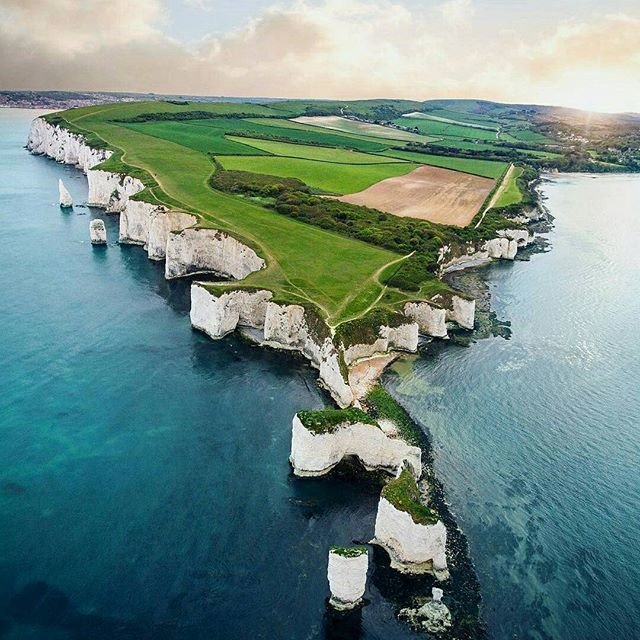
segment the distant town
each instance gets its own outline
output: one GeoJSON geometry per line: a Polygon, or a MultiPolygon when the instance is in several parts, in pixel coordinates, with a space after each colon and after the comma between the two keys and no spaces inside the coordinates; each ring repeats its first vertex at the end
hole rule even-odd
{"type": "Polygon", "coordinates": [[[77,107],[83,107],[108,103],[157,100],[185,100],[191,102],[257,102],[264,103],[278,100],[273,98],[250,98],[219,96],[200,96],[145,93],[92,92],[54,91],[0,91],[0,107],[44,109],[59,110],[77,107]]]}

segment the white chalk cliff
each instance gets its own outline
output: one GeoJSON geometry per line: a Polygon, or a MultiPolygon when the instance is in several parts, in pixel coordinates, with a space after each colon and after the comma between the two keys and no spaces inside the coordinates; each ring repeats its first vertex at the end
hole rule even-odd
{"type": "Polygon", "coordinates": [[[444,525],[440,520],[433,524],[421,524],[415,522],[410,514],[397,508],[382,495],[379,502],[375,526],[375,539],[371,542],[378,545],[386,550],[389,555],[392,567],[400,571],[408,573],[433,573],[437,579],[442,580],[448,578],[447,562],[445,553],[447,533],[444,525]]]}
{"type": "Polygon", "coordinates": [[[433,337],[444,338],[448,336],[447,322],[453,322],[463,329],[473,330],[475,321],[475,300],[464,298],[458,295],[447,295],[437,294],[429,301],[418,301],[406,303],[403,310],[405,315],[415,321],[418,325],[420,333],[433,337]]]}
{"type": "Polygon", "coordinates": [[[103,221],[99,219],[95,219],[90,222],[90,240],[92,244],[107,244],[107,233],[105,225],[103,221]]]}
{"type": "Polygon", "coordinates": [[[375,355],[395,350],[397,351],[416,352],[418,344],[418,324],[409,319],[398,327],[379,326],[378,337],[372,344],[357,344],[351,345],[344,350],[344,359],[346,364],[350,365],[357,361],[365,358],[369,358],[375,355]]]}
{"type": "Polygon", "coordinates": [[[344,551],[331,549],[329,553],[327,575],[331,592],[330,605],[339,610],[346,610],[354,608],[360,604],[365,591],[368,566],[368,553],[366,549],[361,550],[351,547],[344,551]]]}
{"type": "Polygon", "coordinates": [[[62,127],[51,125],[43,118],[39,117],[33,120],[28,138],[27,147],[32,153],[45,155],[62,163],[76,166],[85,172],[94,166],[107,159],[112,155],[111,151],[95,149],[88,146],[81,135],[72,133],[62,127]]]}
{"type": "Polygon", "coordinates": [[[190,228],[177,232],[169,233],[166,249],[165,278],[170,279],[195,274],[212,273],[237,279],[243,279],[253,272],[265,268],[265,262],[253,250],[226,233],[214,229],[190,228]]]}
{"type": "Polygon", "coordinates": [[[86,173],[89,187],[88,203],[114,213],[120,213],[119,242],[142,245],[147,251],[150,259],[167,261],[165,272],[168,279],[199,273],[211,273],[240,280],[252,272],[264,268],[265,263],[254,251],[229,235],[212,229],[193,228],[196,222],[195,216],[138,200],[131,200],[132,196],[144,190],[145,186],[140,179],[95,168],[102,162],[112,156],[112,151],[91,149],[86,143],[83,136],[71,132],[59,126],[50,124],[43,118],[36,118],[32,123],[27,146],[34,154],[43,154],[60,162],[76,166],[86,173]]]}
{"type": "Polygon", "coordinates": [[[479,245],[471,241],[463,247],[456,250],[449,246],[443,247],[440,251],[439,261],[441,274],[464,268],[481,265],[494,260],[514,260],[519,249],[527,246],[534,241],[535,237],[528,229],[502,229],[497,232],[497,237],[490,239],[479,245]]]}
{"type": "Polygon", "coordinates": [[[59,196],[59,203],[61,207],[66,208],[70,208],[73,204],[73,200],[71,195],[65,186],[62,180],[60,179],[58,180],[59,196]]]}
{"type": "Polygon", "coordinates": [[[345,422],[336,426],[329,432],[317,433],[305,426],[297,414],[293,419],[290,461],[295,475],[304,477],[325,475],[347,456],[356,456],[367,470],[381,470],[396,474],[407,462],[416,478],[420,477],[422,471],[421,464],[421,448],[406,444],[402,439],[388,436],[379,426],[360,422],[345,422]]]}
{"type": "Polygon", "coordinates": [[[446,309],[426,301],[424,302],[410,302],[405,304],[404,309],[404,314],[416,322],[421,333],[429,336],[441,338],[447,337],[448,333],[446,323],[446,309]]]}
{"type": "Polygon", "coordinates": [[[251,290],[237,289],[215,295],[199,283],[193,283],[191,289],[191,322],[194,327],[203,331],[212,338],[219,338],[238,328],[257,343],[275,348],[296,351],[304,355],[319,372],[319,380],[341,408],[351,405],[354,399],[352,391],[341,372],[338,352],[330,338],[315,334],[310,328],[304,307],[297,305],[283,305],[272,302],[272,293],[264,290],[251,290]]]}

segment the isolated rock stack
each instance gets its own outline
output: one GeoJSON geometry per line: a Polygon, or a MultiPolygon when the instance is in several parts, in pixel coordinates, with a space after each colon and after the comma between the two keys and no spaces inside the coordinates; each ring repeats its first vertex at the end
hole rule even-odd
{"type": "Polygon", "coordinates": [[[73,207],[73,202],[72,197],[60,178],[58,182],[59,192],[59,203],[61,208],[65,209],[73,207]]]}
{"type": "Polygon", "coordinates": [[[368,551],[366,547],[360,546],[353,546],[349,547],[332,547],[329,553],[327,574],[331,592],[330,603],[333,607],[339,610],[345,610],[352,609],[361,604],[365,590],[368,566],[368,551]]]}
{"type": "Polygon", "coordinates": [[[97,245],[103,245],[107,244],[107,234],[105,225],[102,219],[95,219],[90,222],[90,240],[92,244],[97,245]]]}

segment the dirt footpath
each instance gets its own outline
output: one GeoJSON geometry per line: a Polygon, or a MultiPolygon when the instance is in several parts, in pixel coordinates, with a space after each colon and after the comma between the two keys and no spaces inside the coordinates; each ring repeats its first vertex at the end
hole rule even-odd
{"type": "Polygon", "coordinates": [[[465,226],[469,224],[494,186],[494,180],[437,167],[422,166],[403,176],[385,179],[360,192],[336,198],[342,201],[374,208],[403,217],[412,217],[442,224],[465,226]]]}

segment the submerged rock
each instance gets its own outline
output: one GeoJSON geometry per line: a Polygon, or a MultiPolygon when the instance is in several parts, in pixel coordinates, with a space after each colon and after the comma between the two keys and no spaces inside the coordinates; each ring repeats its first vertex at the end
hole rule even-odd
{"type": "Polygon", "coordinates": [[[351,547],[332,547],[329,553],[327,574],[331,593],[330,604],[335,608],[339,610],[351,609],[361,604],[365,590],[368,566],[368,550],[360,545],[351,547]]]}
{"type": "Polygon", "coordinates": [[[90,240],[92,244],[96,245],[103,244],[107,244],[107,235],[106,228],[104,222],[100,219],[95,219],[90,222],[89,230],[90,234],[90,240]]]}
{"type": "Polygon", "coordinates": [[[61,179],[58,180],[59,194],[59,203],[61,208],[70,208],[73,206],[73,202],[72,197],[61,179]]]}
{"type": "Polygon", "coordinates": [[[412,624],[417,627],[432,633],[438,633],[448,630],[452,625],[451,615],[447,606],[441,600],[444,592],[441,589],[434,587],[432,590],[432,599],[416,609],[406,608],[401,610],[400,615],[409,619],[412,624]]]}

